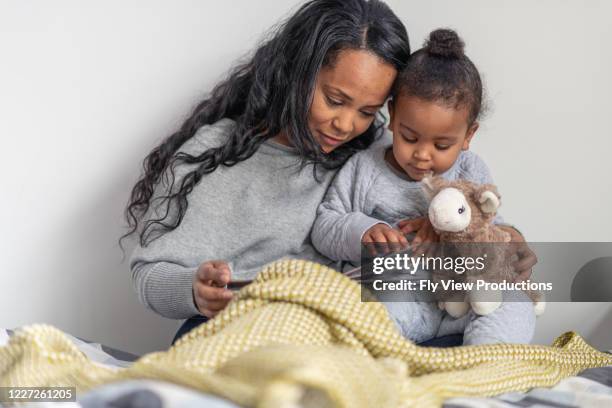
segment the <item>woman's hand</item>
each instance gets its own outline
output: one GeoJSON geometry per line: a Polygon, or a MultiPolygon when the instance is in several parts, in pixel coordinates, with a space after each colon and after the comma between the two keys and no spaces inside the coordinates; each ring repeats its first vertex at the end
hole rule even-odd
{"type": "Polygon", "coordinates": [[[362,237],[362,242],[366,247],[371,255],[375,256],[378,253],[377,248],[384,254],[391,252],[396,252],[407,247],[408,246],[408,242],[403,233],[399,230],[392,228],[385,224],[379,223],[381,224],[376,224],[367,230],[362,237]]]}
{"type": "Polygon", "coordinates": [[[404,234],[416,233],[416,235],[411,244],[411,247],[414,252],[425,252],[427,249],[427,243],[434,243],[439,242],[439,236],[435,231],[428,217],[421,217],[414,219],[408,219],[400,221],[397,225],[404,234]]]}
{"type": "Polygon", "coordinates": [[[519,282],[527,280],[531,277],[533,267],[537,262],[537,258],[534,252],[527,245],[523,236],[514,228],[507,226],[498,226],[511,235],[512,248],[515,252],[518,258],[518,259],[513,265],[517,274],[514,282],[519,282]]]}
{"type": "Polygon", "coordinates": [[[231,276],[230,268],[227,262],[221,260],[205,261],[200,265],[193,278],[193,295],[196,306],[201,314],[209,318],[213,317],[220,311],[226,307],[233,295],[231,291],[224,287],[230,282],[231,276]]]}

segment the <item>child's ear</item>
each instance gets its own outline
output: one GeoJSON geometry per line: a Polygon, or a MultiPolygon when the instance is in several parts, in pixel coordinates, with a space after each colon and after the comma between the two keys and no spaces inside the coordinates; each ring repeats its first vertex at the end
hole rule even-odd
{"type": "Polygon", "coordinates": [[[469,146],[472,139],[479,127],[479,123],[478,122],[474,122],[469,128],[467,132],[462,146],[462,150],[469,150],[469,146]]]}
{"type": "Polygon", "coordinates": [[[389,124],[388,127],[389,130],[392,130],[392,126],[394,117],[394,111],[393,107],[394,107],[393,99],[389,99],[387,106],[390,118],[389,124]]]}

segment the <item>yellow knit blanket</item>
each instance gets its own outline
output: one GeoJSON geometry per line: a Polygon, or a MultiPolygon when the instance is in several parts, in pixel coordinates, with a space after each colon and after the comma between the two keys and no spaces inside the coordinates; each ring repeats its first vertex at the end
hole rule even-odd
{"type": "Polygon", "coordinates": [[[47,325],[33,325],[18,331],[0,351],[0,386],[77,386],[77,394],[102,384],[126,379],[145,378],[165,380],[228,398],[240,405],[263,407],[361,407],[440,406],[446,398],[458,396],[490,396],[511,391],[522,391],[533,387],[552,386],[562,379],[590,367],[612,365],[612,356],[595,350],[574,333],[567,333],[559,337],[551,347],[532,345],[495,345],[458,347],[445,349],[420,347],[404,339],[396,330],[383,305],[375,302],[361,302],[360,287],[354,282],[329,268],[305,261],[283,260],[270,265],[262,271],[255,282],[241,290],[227,308],[211,321],[194,329],[167,351],[147,354],[128,368],[112,368],[92,362],[60,331],[47,325]]]}

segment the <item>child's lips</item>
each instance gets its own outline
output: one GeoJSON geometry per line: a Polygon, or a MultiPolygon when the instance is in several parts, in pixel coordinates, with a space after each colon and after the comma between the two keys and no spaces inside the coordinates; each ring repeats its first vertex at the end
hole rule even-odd
{"type": "Polygon", "coordinates": [[[414,171],[418,173],[426,173],[430,171],[430,169],[422,169],[410,164],[408,166],[414,171]]]}

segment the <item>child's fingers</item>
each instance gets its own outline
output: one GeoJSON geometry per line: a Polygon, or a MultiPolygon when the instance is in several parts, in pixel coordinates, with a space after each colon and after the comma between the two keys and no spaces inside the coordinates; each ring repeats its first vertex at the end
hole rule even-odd
{"type": "Polygon", "coordinates": [[[404,219],[399,221],[398,222],[398,228],[400,228],[408,222],[412,220],[408,219],[404,219]]]}
{"type": "Polygon", "coordinates": [[[407,219],[403,219],[405,220],[400,220],[397,224],[397,225],[400,230],[405,226],[413,220],[407,219]]]}
{"type": "Polygon", "coordinates": [[[409,245],[409,243],[404,233],[400,231],[397,232],[398,236],[400,245],[402,250],[407,249],[409,245]]]}
{"type": "Polygon", "coordinates": [[[400,221],[398,224],[399,229],[405,234],[407,234],[420,230],[423,223],[424,218],[420,218],[400,221]]]}
{"type": "Polygon", "coordinates": [[[382,241],[384,241],[384,234],[379,230],[373,230],[369,235],[372,243],[378,243],[382,241]]]}
{"type": "Polygon", "coordinates": [[[389,248],[386,237],[385,230],[378,230],[371,235],[373,235],[373,239],[377,250],[377,254],[386,254],[389,252],[389,248]]]}
{"type": "Polygon", "coordinates": [[[394,251],[398,252],[406,250],[409,246],[409,244],[408,240],[402,231],[395,229],[393,229],[394,235],[397,240],[397,247],[394,251]]]}
{"type": "Polygon", "coordinates": [[[376,256],[376,250],[371,233],[367,233],[363,236],[362,240],[362,244],[364,245],[366,251],[369,256],[376,256]]]}
{"type": "Polygon", "coordinates": [[[424,243],[425,245],[424,251],[427,256],[432,256],[436,255],[434,253],[436,249],[436,247],[435,243],[439,241],[439,238],[435,231],[431,227],[427,229],[427,236],[424,243]]]}
{"type": "Polygon", "coordinates": [[[400,243],[400,234],[402,233],[398,233],[398,231],[391,229],[390,229],[385,232],[386,239],[389,245],[389,248],[390,252],[399,252],[401,246],[400,243]]]}
{"type": "Polygon", "coordinates": [[[426,250],[425,249],[427,257],[431,257],[435,256],[435,253],[437,249],[437,245],[436,244],[439,240],[439,238],[433,229],[430,229],[428,234],[427,241],[428,242],[426,250]]]}
{"type": "Polygon", "coordinates": [[[427,256],[428,255],[427,250],[428,252],[428,247],[427,243],[423,242],[421,244],[416,247],[413,251],[414,255],[416,256],[425,255],[427,256]]]}
{"type": "Polygon", "coordinates": [[[376,245],[372,242],[367,242],[369,243],[364,243],[364,245],[369,256],[375,257],[377,254],[376,245]]]}
{"type": "Polygon", "coordinates": [[[433,232],[433,228],[428,228],[425,226],[419,230],[417,234],[412,243],[413,250],[418,253],[422,253],[425,254],[428,250],[429,245],[426,244],[435,240],[435,235],[432,235],[433,232]]]}
{"type": "Polygon", "coordinates": [[[412,242],[412,246],[413,250],[416,250],[424,241],[426,237],[427,231],[424,229],[420,229],[417,233],[415,237],[412,242]]]}
{"type": "Polygon", "coordinates": [[[372,238],[370,233],[368,232],[367,232],[363,235],[362,239],[362,243],[365,244],[373,243],[372,242],[372,238]]]}

